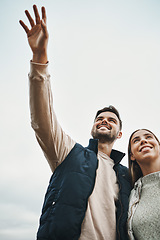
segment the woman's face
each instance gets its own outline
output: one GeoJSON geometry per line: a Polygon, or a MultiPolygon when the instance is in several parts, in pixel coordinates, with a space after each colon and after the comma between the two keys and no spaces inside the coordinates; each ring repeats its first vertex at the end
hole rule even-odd
{"type": "Polygon", "coordinates": [[[160,156],[160,147],[159,143],[153,134],[146,130],[138,130],[138,131],[134,133],[131,139],[131,160],[136,160],[139,165],[143,164],[144,163],[148,163],[156,159],[160,156]]]}

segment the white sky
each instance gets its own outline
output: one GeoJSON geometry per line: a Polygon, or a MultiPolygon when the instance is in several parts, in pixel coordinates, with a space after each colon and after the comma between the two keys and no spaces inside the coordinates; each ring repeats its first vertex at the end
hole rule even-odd
{"type": "MultiPolygon", "coordinates": [[[[48,51],[50,64],[49,69],[52,78],[51,82],[53,91],[55,111],[64,130],[80,143],[86,146],[90,137],[90,132],[95,114],[98,109],[111,104],[118,108],[123,122],[123,138],[115,143],[115,148],[127,152],[128,139],[132,131],[138,128],[149,128],[160,138],[159,124],[160,120],[159,106],[160,98],[159,92],[160,64],[160,2],[156,0],[76,0],[34,0],[1,0],[0,17],[1,27],[0,48],[1,56],[0,60],[1,72],[0,90],[1,104],[0,144],[1,148],[0,196],[0,240],[28,240],[35,239],[40,214],[44,196],[51,174],[49,167],[37,142],[30,124],[28,89],[28,82],[29,62],[31,54],[25,34],[18,22],[20,18],[27,22],[24,12],[25,8],[32,12],[32,6],[35,2],[39,8],[43,5],[47,8],[48,26],[50,35],[48,51]]],[[[127,156],[122,163],[127,166],[127,156]]]]}

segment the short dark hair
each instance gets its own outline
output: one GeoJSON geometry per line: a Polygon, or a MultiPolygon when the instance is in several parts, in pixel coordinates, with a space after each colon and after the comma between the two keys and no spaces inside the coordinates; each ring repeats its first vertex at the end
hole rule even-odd
{"type": "Polygon", "coordinates": [[[120,117],[120,115],[118,111],[114,106],[110,105],[107,107],[105,107],[97,111],[95,118],[96,119],[98,115],[102,113],[103,112],[112,112],[113,113],[118,117],[120,125],[120,131],[122,128],[122,121],[120,117]]]}

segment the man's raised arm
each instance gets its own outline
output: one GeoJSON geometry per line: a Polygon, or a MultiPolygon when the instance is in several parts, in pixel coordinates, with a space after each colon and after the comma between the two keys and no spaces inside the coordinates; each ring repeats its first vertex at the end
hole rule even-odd
{"type": "Polygon", "coordinates": [[[50,84],[50,76],[48,72],[48,64],[47,51],[48,39],[49,35],[47,30],[46,21],[46,12],[44,7],[41,8],[42,14],[42,18],[41,20],[36,4],[33,7],[35,18],[35,22],[33,19],[27,9],[25,12],[31,26],[31,30],[23,21],[19,21],[26,33],[28,38],[28,42],[33,54],[29,76],[30,86],[30,101],[31,121],[32,127],[35,131],[36,137],[48,161],[52,171],[63,161],[74,145],[76,143],[67,135],[66,135],[60,126],[56,118],[56,116],[53,110],[52,102],[52,94],[50,84]]]}

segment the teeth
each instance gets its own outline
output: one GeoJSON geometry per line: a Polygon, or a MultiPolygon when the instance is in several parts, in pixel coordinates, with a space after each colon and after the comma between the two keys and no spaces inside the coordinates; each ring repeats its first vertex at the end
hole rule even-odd
{"type": "Polygon", "coordinates": [[[144,147],[139,151],[143,151],[142,150],[150,148],[151,150],[151,147],[150,146],[146,146],[144,147]]]}
{"type": "Polygon", "coordinates": [[[111,128],[106,126],[103,126],[103,125],[99,127],[99,129],[104,128],[110,130],[111,130],[111,128]]]}
{"type": "Polygon", "coordinates": [[[100,126],[99,129],[103,128],[106,129],[108,127],[102,126],[100,126]]]}

